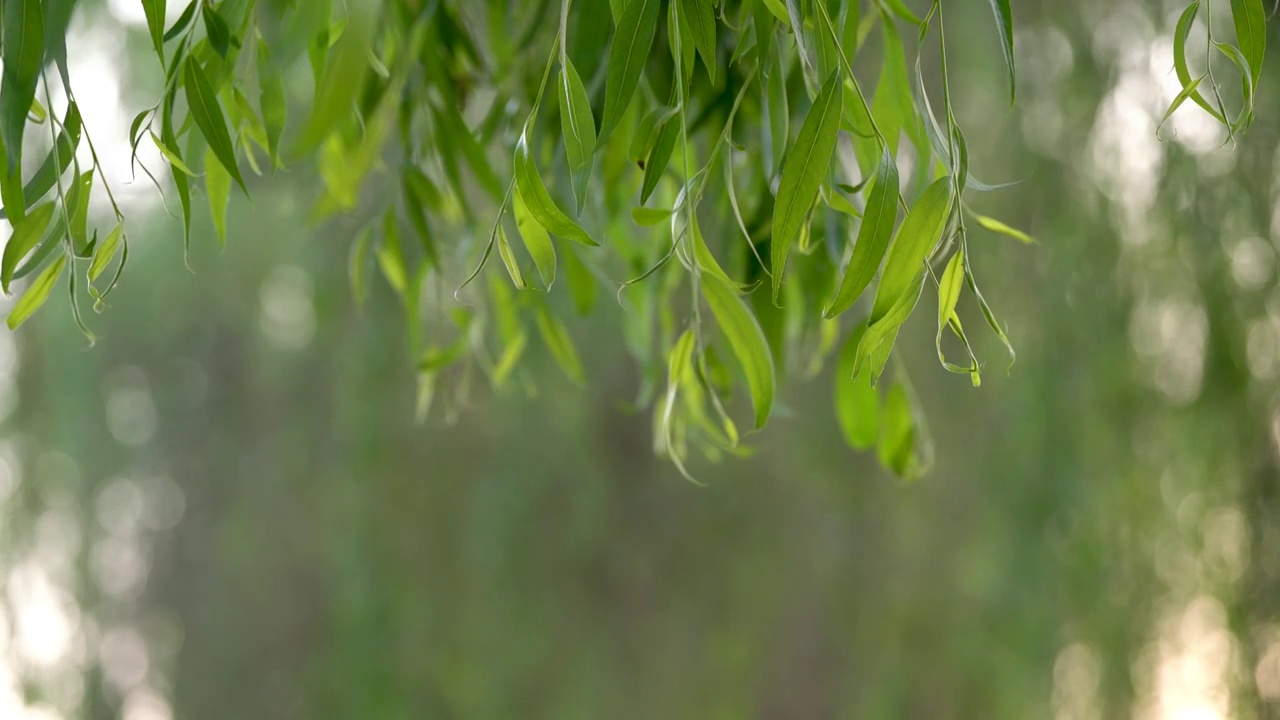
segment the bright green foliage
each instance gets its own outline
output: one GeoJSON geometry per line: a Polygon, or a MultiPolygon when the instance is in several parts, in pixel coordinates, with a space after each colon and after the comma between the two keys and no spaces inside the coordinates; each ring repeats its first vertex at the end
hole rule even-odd
{"type": "MultiPolygon", "coordinates": [[[[966,222],[1029,244],[1028,233],[967,209],[969,194],[999,188],[972,177],[965,135],[956,121],[949,85],[943,3],[929,0],[195,0],[166,28],[166,0],[139,0],[147,23],[137,40],[152,49],[166,79],[152,106],[133,119],[129,140],[154,142],[170,167],[188,243],[194,193],[207,199],[219,242],[236,241],[225,223],[233,183],[249,196],[279,168],[312,169],[319,185],[312,218],[342,214],[373,219],[353,234],[349,266],[356,302],[365,299],[374,263],[405,309],[412,366],[420,372],[419,407],[479,371],[501,388],[536,341],[574,383],[589,382],[594,370],[573,343],[571,315],[596,312],[603,284],[626,306],[621,333],[643,372],[641,399],[653,405],[656,445],[685,472],[692,449],[712,458],[745,452],[733,417],[750,414],[754,429],[766,425],[786,376],[814,373],[846,335],[836,368],[835,412],[850,446],[876,449],[884,466],[907,478],[927,469],[929,439],[903,362],[889,363],[894,341],[927,287],[939,288],[938,352],[943,368],[979,380],[980,366],[959,319],[971,302],[1013,356],[1006,331],[978,288],[966,222]],[[954,366],[942,353],[947,329],[962,343],[970,362],[954,366]],[[457,289],[455,306],[445,293],[424,291],[427,284],[457,289]],[[424,332],[427,316],[453,326],[424,332]]],[[[65,270],[73,304],[84,282],[99,311],[128,261],[124,220],[98,167],[77,168],[76,149],[86,139],[66,65],[65,33],[75,0],[7,0],[0,39],[0,197],[14,233],[3,255],[3,286],[32,277],[8,322],[15,327],[40,306],[65,270]],[[116,212],[109,225],[91,229],[87,202],[97,183],[116,212]],[[24,133],[36,127],[49,131],[40,160],[23,157],[24,133]],[[66,79],[63,98],[36,95],[51,70],[66,79]],[[111,283],[98,285],[114,263],[111,283]]],[[[1193,0],[1178,21],[1173,42],[1175,72],[1183,88],[1170,112],[1190,100],[1237,134],[1248,128],[1265,53],[1266,11],[1259,0],[1230,0],[1234,45],[1209,26],[1207,50],[1242,76],[1237,108],[1228,109],[1205,57],[1189,57],[1188,41],[1205,2],[1193,0]]],[[[1016,98],[1015,2],[990,0],[993,22],[988,33],[964,41],[991,43],[1004,66],[993,70],[1016,98]]]]}

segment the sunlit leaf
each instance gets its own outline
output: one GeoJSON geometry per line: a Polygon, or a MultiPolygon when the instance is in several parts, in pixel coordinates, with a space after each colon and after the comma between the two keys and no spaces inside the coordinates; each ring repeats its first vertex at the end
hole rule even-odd
{"type": "Polygon", "coordinates": [[[6,324],[10,330],[15,330],[43,306],[57,282],[67,262],[67,256],[63,255],[41,273],[26,290],[16,303],[13,309],[7,317],[6,324]]]}
{"type": "Polygon", "coordinates": [[[54,202],[45,202],[34,209],[15,224],[12,234],[4,247],[3,257],[0,261],[0,282],[5,293],[9,293],[9,286],[19,262],[36,247],[44,235],[54,214],[55,206],[54,202]]]}

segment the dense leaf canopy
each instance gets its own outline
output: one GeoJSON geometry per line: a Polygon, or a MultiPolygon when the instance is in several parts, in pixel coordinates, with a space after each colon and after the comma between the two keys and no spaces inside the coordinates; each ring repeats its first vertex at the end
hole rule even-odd
{"type": "MultiPolygon", "coordinates": [[[[154,142],[169,165],[187,243],[196,199],[209,205],[217,235],[225,243],[227,204],[282,168],[315,167],[321,188],[311,215],[359,218],[349,257],[356,301],[375,272],[402,298],[423,412],[437,392],[465,385],[478,370],[495,386],[527,382],[519,363],[534,335],[575,383],[588,377],[563,318],[615,297],[626,309],[621,332],[643,378],[636,405],[653,409],[656,448],[683,470],[690,454],[745,453],[739,422],[761,429],[772,414],[782,375],[811,375],[830,355],[839,358],[834,402],[845,439],[905,478],[920,475],[930,464],[929,438],[905,367],[892,352],[898,333],[927,290],[937,290],[937,359],[978,386],[983,368],[956,309],[972,302],[1013,358],[1013,345],[979,287],[982,250],[968,246],[971,231],[1033,242],[1026,232],[973,211],[967,199],[1010,180],[975,175],[949,87],[945,3],[901,0],[241,0],[194,0],[171,23],[167,0],[143,0],[150,46],[165,72],[164,92],[129,127],[132,146],[154,142]]],[[[0,197],[12,229],[0,275],[5,292],[23,290],[7,321],[13,329],[37,311],[64,276],[80,328],[79,293],[101,310],[128,265],[128,232],[81,117],[67,63],[66,33],[76,0],[5,0],[0,45],[4,68],[0,94],[0,197]],[[96,188],[111,198],[115,224],[91,229],[88,199],[96,188]],[[80,166],[82,142],[93,165],[80,166]]],[[[1229,137],[1248,129],[1264,53],[1266,14],[1260,0],[1230,0],[1233,29],[1214,28],[1202,0],[1194,0],[1180,17],[1174,39],[1174,65],[1181,88],[1165,119],[1188,100],[1227,127],[1229,137]],[[1187,47],[1199,22],[1208,40],[1202,48],[1187,47]]],[[[991,0],[993,55],[1003,59],[1010,104],[1018,96],[1011,0],[991,0]]]]}

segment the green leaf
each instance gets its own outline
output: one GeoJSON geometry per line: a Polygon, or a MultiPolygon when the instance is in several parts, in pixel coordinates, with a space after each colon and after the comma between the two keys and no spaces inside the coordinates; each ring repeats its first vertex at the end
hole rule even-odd
{"type": "Polygon", "coordinates": [[[225,247],[227,239],[227,228],[226,221],[231,185],[231,177],[217,160],[211,148],[206,150],[205,163],[205,172],[206,190],[213,223],[220,246],[225,247]]]}
{"type": "Polygon", "coordinates": [[[44,61],[44,17],[40,0],[12,0],[4,2],[0,55],[3,60],[3,73],[0,82],[0,138],[6,151],[9,172],[20,169],[24,130],[44,61]]]}
{"type": "Polygon", "coordinates": [[[662,122],[658,128],[657,140],[648,156],[644,169],[641,192],[641,204],[645,203],[652,194],[662,177],[665,173],[681,133],[680,117],[678,113],[662,122]]]}
{"type": "Polygon", "coordinates": [[[637,88],[646,62],[649,56],[657,29],[661,4],[660,0],[629,0],[618,23],[609,58],[606,77],[606,96],[601,125],[597,140],[597,145],[602,145],[616,128],[628,107],[637,88]]]}
{"type": "Polygon", "coordinates": [[[701,286],[703,295],[712,313],[730,345],[744,372],[755,413],[755,426],[758,430],[765,425],[772,409],[775,393],[775,368],[764,334],[754,316],[732,288],[712,275],[705,275],[701,286]]]}
{"type": "Polygon", "coordinates": [[[892,12],[909,23],[918,26],[922,24],[921,19],[917,16],[904,4],[903,0],[884,0],[886,7],[892,12]]]}
{"type": "Polygon", "coordinates": [[[89,203],[92,189],[94,170],[90,169],[77,178],[67,199],[70,216],[70,226],[69,233],[73,248],[78,252],[88,243],[87,228],[87,220],[89,203]]]}
{"type": "MultiPolygon", "coordinates": [[[[191,205],[189,171],[173,173],[172,178],[181,203],[184,244],[184,258],[190,247],[191,205]]],[[[164,109],[162,113],[162,122],[161,137],[164,143],[157,143],[161,150],[169,149],[168,155],[181,161],[176,151],[176,144],[177,140],[172,124],[172,111],[176,94],[176,88],[171,88],[166,94],[164,101],[164,109]]]]}
{"type": "Polygon", "coordinates": [[[587,93],[572,62],[568,61],[562,69],[559,82],[562,129],[569,168],[573,178],[572,186],[579,209],[585,205],[587,183],[591,170],[596,141],[595,126],[587,93]]]}
{"type": "Polygon", "coordinates": [[[199,64],[188,58],[184,74],[184,81],[189,111],[217,160],[225,168],[247,196],[248,192],[238,168],[231,140],[222,110],[215,93],[199,64]]]}
{"type": "Polygon", "coordinates": [[[701,273],[705,276],[713,277],[725,285],[740,293],[747,292],[750,288],[732,279],[725,271],[712,254],[705,241],[695,214],[691,215],[692,235],[695,257],[701,273]]]}
{"type": "Polygon", "coordinates": [[[401,299],[405,301],[409,283],[409,273],[401,247],[394,211],[390,209],[384,219],[383,236],[382,241],[376,252],[378,262],[388,283],[401,299]]]}
{"type": "MultiPolygon", "coordinates": [[[[516,185],[532,216],[551,234],[591,246],[598,245],[587,232],[565,214],[555,203],[550,196],[533,162],[528,145],[528,130],[526,127],[517,144],[513,163],[516,185]]],[[[634,0],[640,3],[647,0],[634,0]]]]}
{"type": "Polygon", "coordinates": [[[226,22],[218,12],[207,2],[201,2],[201,11],[209,44],[219,56],[226,58],[231,42],[231,32],[226,22]]]}
{"type": "Polygon", "coordinates": [[[862,222],[848,267],[842,280],[836,298],[823,314],[828,318],[833,318],[844,312],[853,305],[869,285],[882,264],[896,225],[900,179],[896,163],[886,147],[883,152],[874,182],[870,190],[862,222]]]}
{"type": "Polygon", "coordinates": [[[291,151],[298,156],[305,156],[321,144],[338,123],[351,115],[356,101],[364,88],[365,71],[368,66],[376,18],[381,4],[378,0],[362,0],[348,5],[348,20],[345,28],[331,49],[326,47],[328,59],[318,79],[312,109],[291,151]]]}
{"type": "Polygon", "coordinates": [[[901,225],[888,253],[871,316],[872,326],[887,315],[923,276],[926,258],[939,239],[947,222],[952,203],[952,183],[948,176],[935,181],[924,191],[901,225]]]}
{"type": "Polygon", "coordinates": [[[878,441],[878,458],[882,466],[904,479],[915,479],[919,473],[919,461],[915,452],[915,441],[916,429],[909,397],[903,384],[895,382],[888,391],[881,415],[882,419],[878,441]]]}
{"type": "Polygon", "coordinates": [[[123,237],[124,229],[124,222],[119,222],[103,241],[96,246],[87,274],[88,281],[91,283],[97,280],[110,264],[114,257],[123,237]]]}
{"type": "Polygon", "coordinates": [[[41,307],[45,303],[56,284],[66,264],[67,257],[65,254],[42,272],[32,283],[17,302],[7,318],[6,322],[9,330],[15,330],[41,307]]]}
{"type": "Polygon", "coordinates": [[[1007,236],[1025,244],[1033,244],[1036,242],[1034,238],[1028,234],[1022,231],[1012,227],[999,220],[970,211],[970,214],[981,227],[990,231],[1007,236]]]}
{"type": "Polygon", "coordinates": [[[795,144],[789,153],[784,164],[774,208],[772,250],[772,297],[776,303],[780,291],[788,252],[791,246],[800,235],[834,156],[842,111],[843,94],[841,90],[839,70],[831,73],[815,100],[801,128],[795,144]]]}
{"type": "Polygon", "coordinates": [[[789,25],[790,21],[787,9],[784,5],[782,0],[759,0],[762,6],[768,10],[778,21],[789,25]]]}
{"type": "Polygon", "coordinates": [[[564,325],[547,311],[546,304],[541,304],[535,318],[541,337],[558,365],[568,378],[578,385],[584,385],[586,380],[584,369],[571,337],[564,325]]]}
{"type": "Polygon", "coordinates": [[[30,251],[34,249],[43,237],[53,217],[56,205],[52,202],[45,202],[34,209],[14,225],[13,232],[4,248],[3,256],[0,260],[0,285],[5,293],[9,293],[9,287],[18,264],[30,251]]]}
{"type": "Polygon", "coordinates": [[[577,314],[586,316],[594,309],[598,293],[598,286],[589,269],[579,256],[577,248],[569,247],[564,256],[565,260],[564,265],[570,296],[577,314]]]}
{"type": "Polygon", "coordinates": [[[513,213],[519,233],[538,270],[545,288],[549,290],[556,280],[557,260],[555,249],[551,239],[545,228],[533,217],[519,192],[513,194],[513,213]]]}
{"type": "Polygon", "coordinates": [[[712,0],[679,0],[679,9],[681,18],[687,25],[691,33],[695,47],[707,69],[710,80],[714,85],[716,78],[717,59],[716,18],[712,0]]]}
{"type": "Polygon", "coordinates": [[[1017,80],[1014,49],[1014,35],[1010,0],[990,0],[995,19],[1000,36],[1001,45],[1007,66],[1010,89],[1010,104],[1012,105],[1016,96],[1016,84],[1017,80]]]}
{"type": "Polygon", "coordinates": [[[150,132],[150,136],[153,142],[173,168],[188,176],[195,177],[197,176],[193,170],[189,168],[178,154],[176,148],[171,148],[165,143],[154,132],[150,132]]]}
{"type": "MultiPolygon", "coordinates": [[[[192,1],[186,7],[175,22],[162,36],[162,40],[165,42],[172,40],[184,32],[194,18],[194,13],[197,7],[200,3],[196,1],[192,1]]],[[[160,21],[163,22],[163,16],[160,21]]]]}
{"type": "Polygon", "coordinates": [[[280,71],[273,60],[265,40],[259,39],[257,65],[259,87],[260,89],[259,102],[273,166],[279,166],[279,143],[287,118],[287,103],[285,89],[280,71]]]}
{"type": "Polygon", "coordinates": [[[1231,0],[1231,8],[1239,49],[1247,61],[1252,75],[1252,84],[1255,91],[1262,70],[1266,41],[1266,14],[1261,0],[1231,0]]]}
{"type": "Polygon", "coordinates": [[[520,269],[518,260],[513,252],[504,227],[500,223],[497,227],[497,244],[500,257],[516,289],[527,289],[528,285],[520,269]]]}
{"type": "Polygon", "coordinates": [[[952,257],[947,266],[939,283],[939,335],[946,325],[953,319],[963,285],[964,275],[963,271],[964,259],[964,250],[959,250],[952,257]]]}
{"type": "Polygon", "coordinates": [[[365,287],[365,280],[368,251],[372,238],[372,228],[367,226],[361,230],[352,246],[348,263],[348,277],[354,299],[358,307],[363,305],[366,296],[365,287]]]}
{"type": "Polygon", "coordinates": [[[142,4],[153,46],[159,59],[164,63],[164,26],[166,11],[166,0],[142,0],[142,4]]]}
{"type": "Polygon", "coordinates": [[[847,444],[854,449],[867,449],[876,444],[879,427],[879,393],[871,384],[867,376],[854,377],[858,346],[866,329],[866,323],[859,323],[853,330],[841,349],[834,376],[834,392],[836,415],[847,444]]]}
{"type": "Polygon", "coordinates": [[[1177,23],[1173,39],[1173,51],[1175,72],[1183,88],[1181,95],[1191,99],[1206,112],[1220,122],[1226,125],[1227,121],[1219,111],[1210,105],[1197,89],[1199,81],[1193,81],[1186,58],[1186,47],[1190,32],[1200,7],[1200,0],[1195,0],[1184,10],[1177,23]]]}
{"type": "Polygon", "coordinates": [[[672,209],[662,208],[634,207],[631,212],[633,221],[639,226],[648,227],[657,225],[668,220],[675,211],[672,209]]]}

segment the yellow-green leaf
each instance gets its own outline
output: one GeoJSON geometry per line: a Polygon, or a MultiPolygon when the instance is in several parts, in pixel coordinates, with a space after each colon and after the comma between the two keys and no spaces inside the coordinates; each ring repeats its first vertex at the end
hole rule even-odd
{"type": "Polygon", "coordinates": [[[885,147],[865,208],[863,219],[851,257],[835,299],[824,313],[825,317],[832,318],[844,312],[855,303],[871,282],[883,262],[896,222],[900,180],[898,170],[893,157],[885,147]]]}
{"type": "Polygon", "coordinates": [[[763,332],[755,317],[731,287],[712,275],[705,275],[701,284],[703,295],[712,313],[744,371],[755,414],[755,428],[763,428],[772,410],[775,394],[775,370],[772,357],[763,332]]]}
{"type": "Polygon", "coordinates": [[[555,281],[557,270],[557,258],[555,249],[551,239],[545,228],[533,217],[518,190],[513,195],[513,213],[518,231],[528,252],[533,259],[545,287],[549,290],[555,281]]]}
{"type": "Polygon", "coordinates": [[[67,256],[63,254],[37,277],[19,299],[5,321],[10,330],[15,330],[44,304],[48,298],[66,264],[67,256]]]}
{"type": "MultiPolygon", "coordinates": [[[[514,170],[516,185],[531,215],[551,234],[592,246],[598,245],[587,232],[571,219],[558,207],[550,196],[530,154],[526,129],[517,143],[514,161],[514,170]]],[[[657,0],[636,0],[636,2],[653,1],[657,0]]]]}

